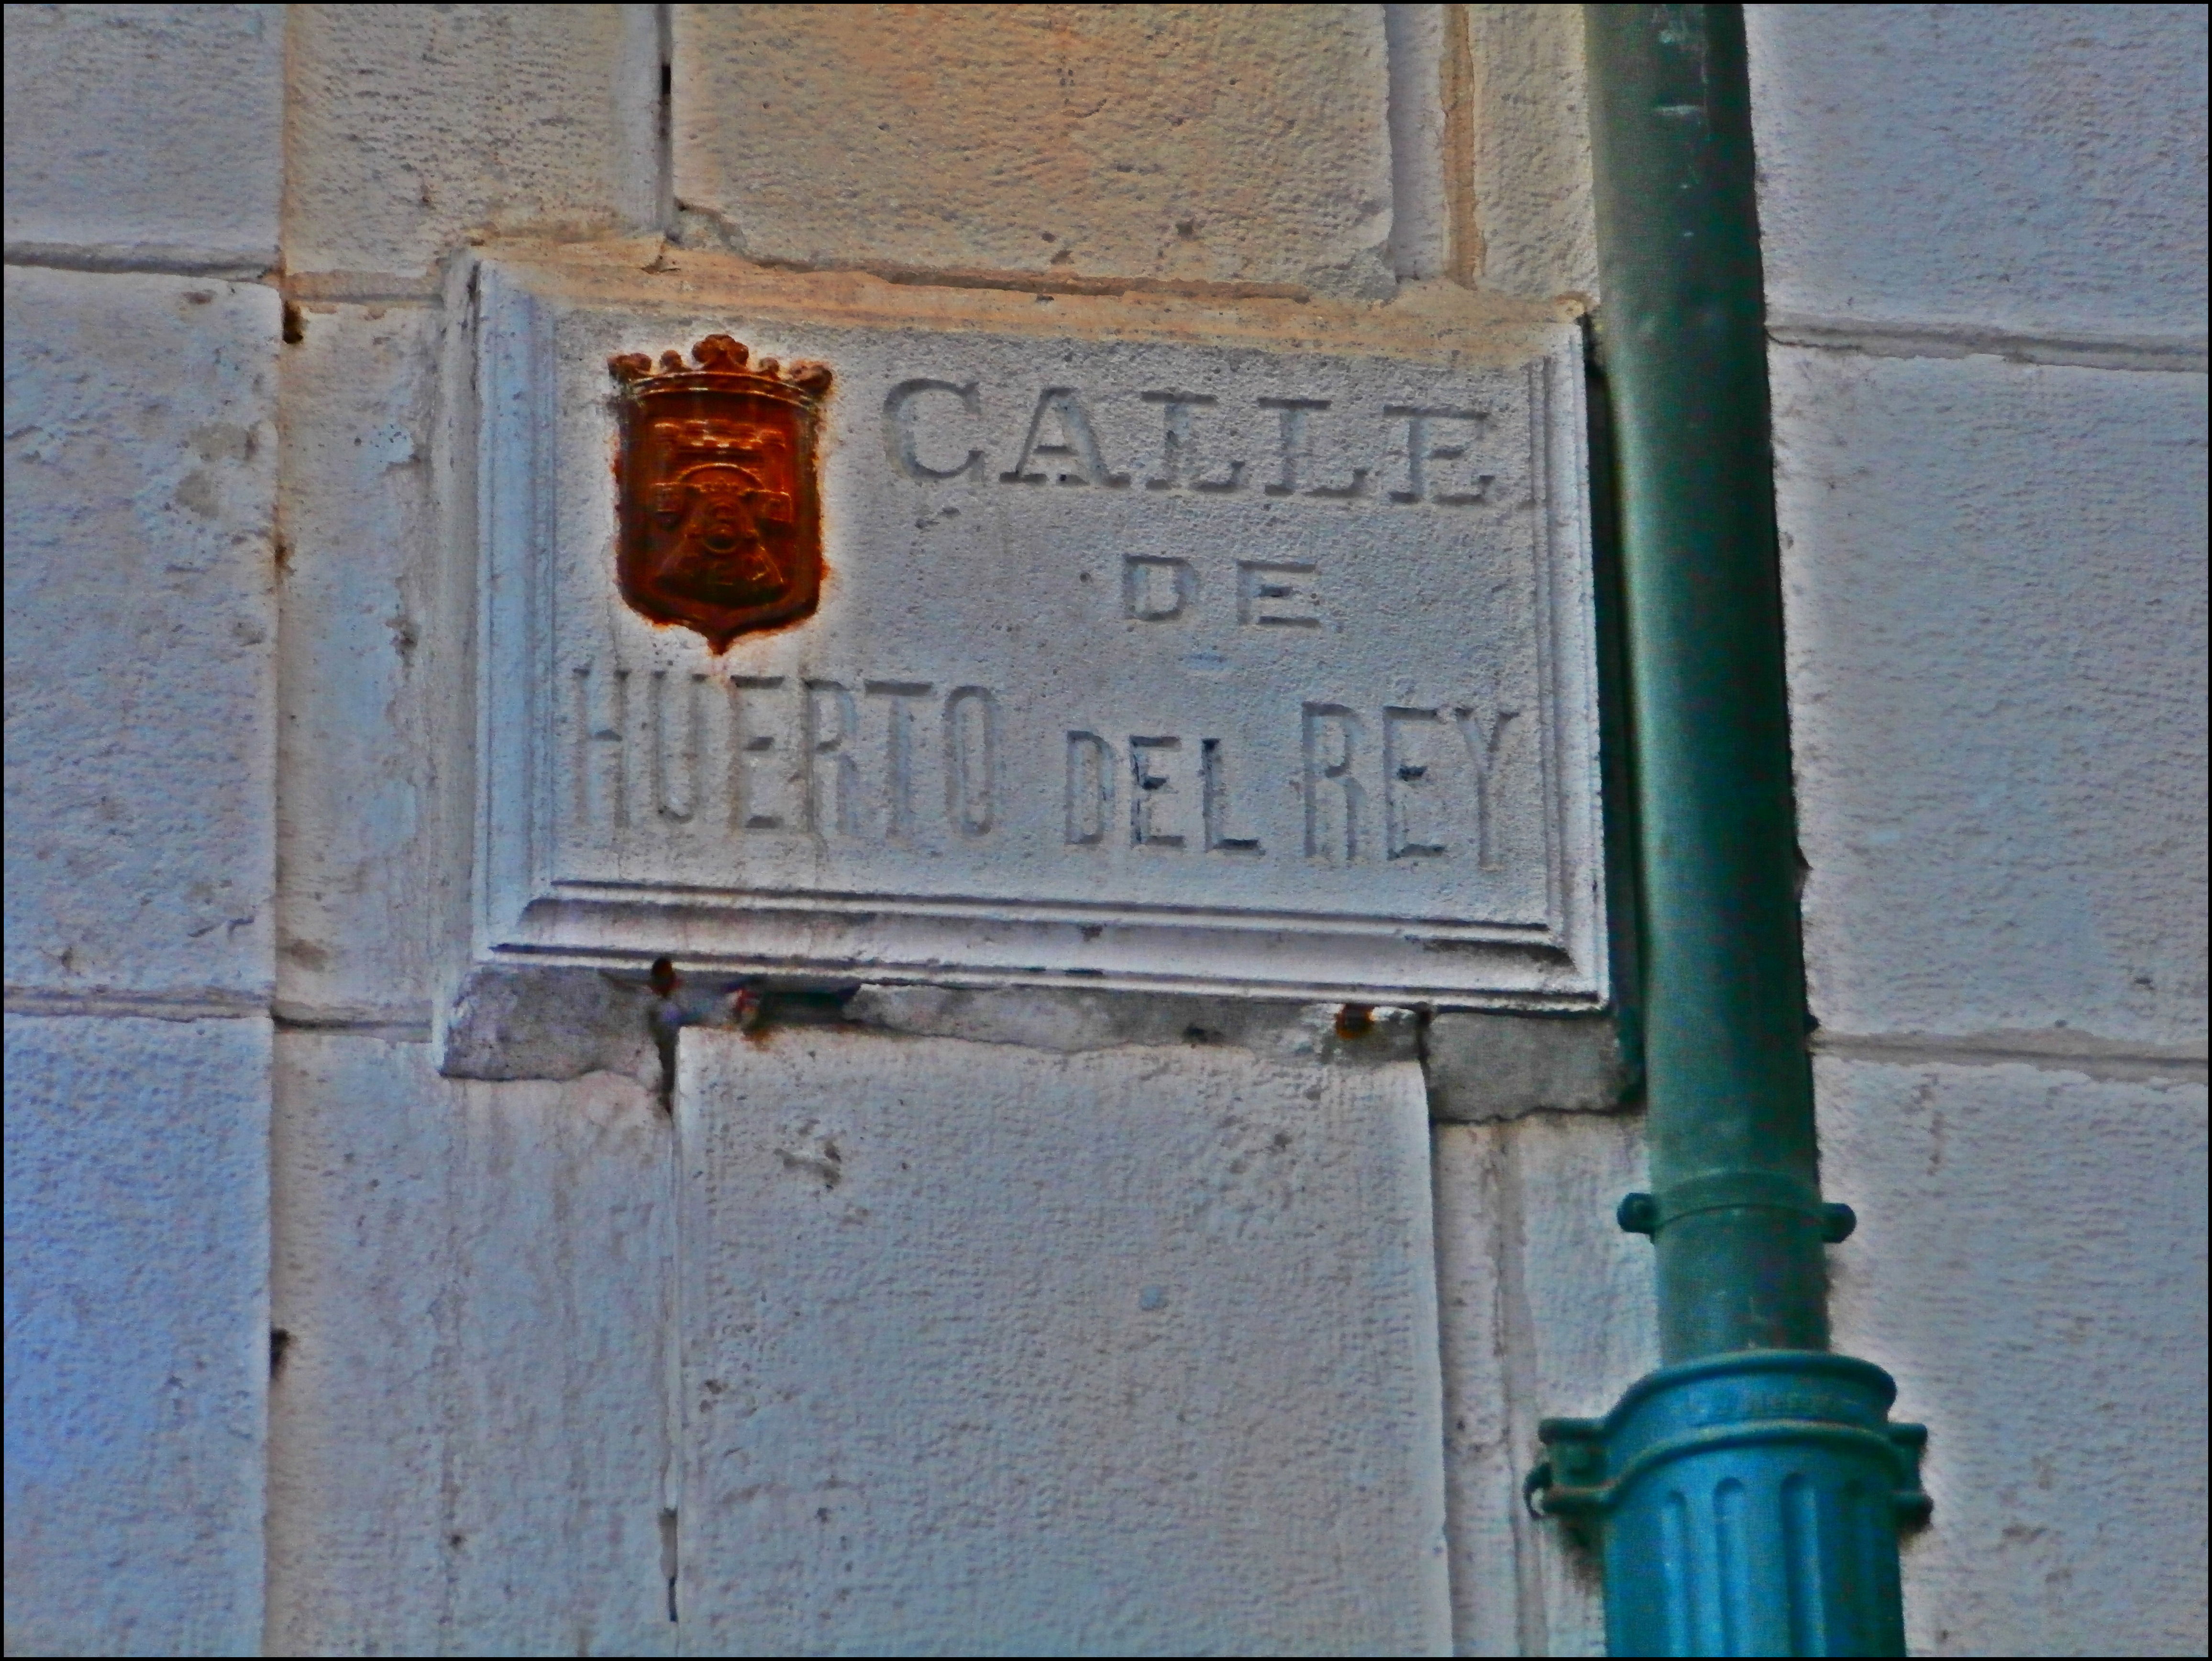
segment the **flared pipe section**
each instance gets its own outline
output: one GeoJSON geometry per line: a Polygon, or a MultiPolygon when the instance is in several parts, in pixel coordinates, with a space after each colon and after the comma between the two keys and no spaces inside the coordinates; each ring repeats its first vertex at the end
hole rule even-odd
{"type": "Polygon", "coordinates": [[[1928,1513],[1917,1473],[1924,1430],[1886,1420],[1895,1387],[1881,1369],[1850,1358],[1813,1352],[1756,1351],[1666,1367],[1638,1382],[1604,1421],[1548,1420],[1546,1512],[1588,1534],[1604,1562],[1609,1652],[1620,1656],[1890,1656],[1905,1654],[1896,1531],[1928,1513]]]}
{"type": "Polygon", "coordinates": [[[1588,1537],[1604,1563],[1609,1649],[1616,1655],[1903,1654],[1897,1529],[1926,1512],[1917,1470],[1924,1432],[1886,1419],[1895,1387],[1880,1368],[1827,1352],[1826,1247],[1850,1232],[1851,1214],[1820,1196],[1805,1006],[1748,84],[1741,7],[1601,5],[1586,8],[1602,308],[1600,334],[1616,463],[1622,621],[1632,749],[1650,1189],[1622,1201],[1621,1226],[1651,1237],[1656,1254],[1662,1366],[1601,1421],[1546,1421],[1547,1458],[1528,1478],[1530,1498],[1588,1537]]]}

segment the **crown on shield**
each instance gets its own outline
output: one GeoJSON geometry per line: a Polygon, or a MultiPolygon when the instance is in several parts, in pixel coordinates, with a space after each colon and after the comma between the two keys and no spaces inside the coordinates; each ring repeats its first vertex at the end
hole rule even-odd
{"type": "Polygon", "coordinates": [[[774,358],[751,359],[749,347],[729,335],[714,333],[702,339],[692,349],[693,365],[687,367],[681,353],[672,350],[662,353],[657,369],[651,357],[642,353],[620,354],[609,358],[609,371],[632,397],[645,397],[665,391],[704,390],[755,392],[812,409],[817,408],[831,381],[831,370],[823,363],[802,361],[784,364],[774,358]]]}

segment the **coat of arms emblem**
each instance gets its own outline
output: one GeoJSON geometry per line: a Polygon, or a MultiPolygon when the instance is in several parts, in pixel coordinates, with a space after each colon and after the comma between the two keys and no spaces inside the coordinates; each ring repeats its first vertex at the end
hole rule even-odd
{"type": "Polygon", "coordinates": [[[652,621],[693,629],[720,654],[739,635],[810,616],[818,602],[823,568],[815,454],[818,421],[832,375],[821,363],[752,360],[745,344],[719,333],[697,342],[689,367],[678,351],[664,352],[658,367],[643,353],[611,357],[620,422],[618,584],[627,603],[652,621]]]}

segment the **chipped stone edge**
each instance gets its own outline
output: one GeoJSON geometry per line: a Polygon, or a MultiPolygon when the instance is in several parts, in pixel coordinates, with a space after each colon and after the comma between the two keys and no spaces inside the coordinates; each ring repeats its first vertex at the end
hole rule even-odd
{"type": "Polygon", "coordinates": [[[963,988],[793,977],[688,975],[668,997],[658,996],[642,971],[550,966],[483,966],[466,977],[437,1034],[440,1071],[449,1077],[488,1080],[568,1080],[603,1070],[665,1088],[666,1047],[680,1026],[756,1030],[794,1025],[1002,1044],[1063,1055],[1120,1049],[1229,1045],[1281,1062],[1358,1067],[1414,1061],[1423,1066],[1433,1119],[1489,1123],[1541,1111],[1614,1112],[1630,1104],[1632,1075],[1611,1016],[1539,1016],[1089,989],[963,988]]]}
{"type": "Polygon", "coordinates": [[[1447,1123],[1484,1123],[1514,1120],[1534,1112],[1611,1112],[1626,1110],[1638,1104],[1640,1076],[1613,1014],[1531,1015],[1443,1010],[1430,1017],[1423,1034],[1423,1056],[1432,1119],[1447,1123]]]}

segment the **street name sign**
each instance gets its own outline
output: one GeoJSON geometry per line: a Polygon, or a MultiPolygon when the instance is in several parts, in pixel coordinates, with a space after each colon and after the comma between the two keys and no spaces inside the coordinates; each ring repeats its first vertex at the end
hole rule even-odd
{"type": "Polygon", "coordinates": [[[476,566],[477,867],[471,927],[477,962],[635,964],[662,954],[736,970],[972,984],[1036,983],[1498,1007],[1593,1007],[1606,997],[1583,381],[1576,327],[1547,316],[1486,312],[1457,291],[1377,307],[1249,298],[927,289],[853,274],[787,274],[681,252],[647,270],[602,252],[480,259],[467,302],[462,418],[475,485],[464,539],[476,566]]]}

